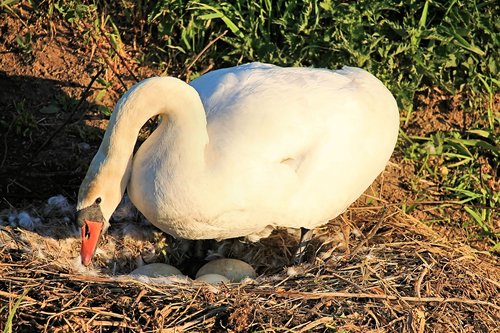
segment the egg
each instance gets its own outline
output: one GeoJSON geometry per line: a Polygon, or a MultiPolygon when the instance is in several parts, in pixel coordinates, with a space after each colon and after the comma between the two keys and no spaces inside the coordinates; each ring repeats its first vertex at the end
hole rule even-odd
{"type": "Polygon", "coordinates": [[[225,276],[218,274],[208,273],[210,274],[205,274],[198,277],[195,279],[198,281],[207,282],[205,283],[211,284],[230,283],[230,280],[225,276]]]}
{"type": "Polygon", "coordinates": [[[177,275],[183,275],[176,267],[169,265],[161,263],[152,263],[139,267],[130,273],[130,275],[141,275],[151,277],[159,277],[177,275]]]}
{"type": "Polygon", "coordinates": [[[256,277],[256,273],[254,269],[247,263],[240,260],[234,259],[218,259],[209,262],[200,268],[196,274],[196,278],[208,274],[215,274],[222,275],[229,279],[231,283],[232,282],[239,282],[247,277],[254,278],[256,277]]]}

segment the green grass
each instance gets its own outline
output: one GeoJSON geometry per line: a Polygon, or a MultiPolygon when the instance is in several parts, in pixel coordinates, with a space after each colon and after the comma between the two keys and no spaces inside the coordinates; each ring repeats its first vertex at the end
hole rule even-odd
{"type": "Polygon", "coordinates": [[[37,130],[38,128],[37,120],[35,118],[33,114],[25,105],[25,100],[21,100],[14,103],[14,108],[16,113],[13,124],[13,128],[16,134],[16,135],[31,139],[33,132],[37,130]]]}
{"type": "MultiPolygon", "coordinates": [[[[444,203],[437,207],[451,206],[455,209],[463,209],[470,215],[470,222],[474,223],[479,230],[478,234],[485,236],[493,242],[492,246],[498,243],[499,231],[494,229],[495,218],[498,222],[498,215],[497,208],[500,201],[500,193],[495,190],[494,182],[498,181],[494,168],[498,168],[499,148],[493,144],[494,136],[489,130],[468,130],[463,133],[455,132],[437,132],[426,137],[413,137],[403,136],[408,145],[404,151],[405,157],[419,166],[415,175],[414,189],[415,193],[420,190],[417,184],[423,179],[434,183],[433,192],[423,191],[419,194],[417,201],[435,200],[437,199],[444,203]]],[[[443,210],[439,214],[445,222],[452,222],[443,210]]]]}
{"type": "Polygon", "coordinates": [[[23,294],[16,300],[14,304],[11,303],[13,302],[9,302],[8,307],[8,309],[6,305],[0,308],[0,314],[4,312],[4,311],[8,311],[8,314],[6,320],[3,324],[4,328],[3,333],[11,333],[13,332],[12,327],[13,329],[13,320],[15,316],[15,314],[21,303],[23,299],[27,294],[30,290],[32,288],[29,288],[24,290],[23,294]]]}
{"type": "MultiPolygon", "coordinates": [[[[346,65],[358,66],[368,70],[381,79],[396,96],[401,109],[402,129],[398,150],[404,158],[414,163],[417,171],[412,185],[418,201],[437,200],[463,206],[469,217],[462,226],[472,225],[480,237],[485,237],[497,250],[500,235],[494,219],[498,219],[499,196],[494,186],[497,182],[499,129],[500,120],[495,100],[498,96],[498,87],[500,12],[497,1],[468,1],[464,0],[434,1],[365,0],[359,1],[311,0],[300,2],[296,0],[241,0],[229,2],[164,0],[156,1],[103,1],[49,0],[33,6],[42,19],[62,20],[82,32],[81,42],[90,44],[94,39],[107,38],[112,47],[108,57],[114,57],[134,41],[143,49],[134,57],[138,63],[157,66],[166,74],[175,75],[194,62],[187,79],[193,79],[212,63],[217,68],[250,61],[259,61],[291,66],[308,66],[336,68],[346,65]],[[444,132],[431,132],[419,137],[404,134],[417,111],[416,96],[431,92],[437,87],[444,95],[461,95],[460,109],[476,116],[468,128],[444,132]],[[417,185],[423,180],[437,184],[438,191],[427,191],[417,185]],[[222,35],[221,39],[203,51],[210,42],[222,35]]],[[[22,50],[30,52],[31,36],[21,36],[17,42],[22,50]]],[[[16,15],[15,0],[1,2],[5,11],[16,15]]],[[[443,223],[452,223],[442,204],[438,208],[443,223]]]]}

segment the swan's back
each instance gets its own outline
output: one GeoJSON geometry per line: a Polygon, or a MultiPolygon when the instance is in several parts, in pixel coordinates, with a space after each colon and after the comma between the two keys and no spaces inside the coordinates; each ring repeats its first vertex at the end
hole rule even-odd
{"type": "Polygon", "coordinates": [[[313,227],[324,223],[339,214],[361,194],[384,168],[394,148],[398,133],[399,117],[397,105],[392,95],[378,79],[362,69],[346,67],[337,71],[303,68],[283,68],[267,64],[253,63],[242,66],[214,71],[190,83],[199,93],[207,115],[211,174],[215,182],[221,184],[214,195],[218,201],[215,205],[238,207],[239,211],[251,209],[257,212],[252,219],[256,225],[262,219],[264,224],[291,227],[313,227]]]}
{"type": "Polygon", "coordinates": [[[347,67],[337,71],[306,68],[284,68],[266,64],[253,63],[245,65],[211,72],[190,83],[199,93],[207,115],[208,129],[212,147],[220,149],[228,153],[227,149],[235,149],[240,152],[248,152],[252,158],[256,157],[253,153],[260,154],[264,158],[273,160],[303,152],[319,141],[325,141],[325,135],[334,135],[339,138],[355,133],[363,143],[361,129],[368,138],[370,131],[378,132],[383,128],[392,130],[386,132],[392,152],[397,134],[399,116],[396,103],[392,95],[380,81],[363,69],[347,67]]]}

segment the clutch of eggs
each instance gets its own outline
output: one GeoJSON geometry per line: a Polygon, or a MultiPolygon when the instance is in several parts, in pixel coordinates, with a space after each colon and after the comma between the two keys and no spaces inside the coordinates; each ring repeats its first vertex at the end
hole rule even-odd
{"type": "MultiPolygon", "coordinates": [[[[235,259],[218,259],[209,262],[199,269],[196,275],[196,280],[211,284],[226,283],[232,282],[236,283],[241,281],[245,278],[255,278],[257,275],[254,269],[247,263],[243,261],[235,259]]],[[[180,276],[185,276],[176,267],[162,263],[152,263],[138,268],[131,272],[130,275],[153,277],[180,276]]]]}

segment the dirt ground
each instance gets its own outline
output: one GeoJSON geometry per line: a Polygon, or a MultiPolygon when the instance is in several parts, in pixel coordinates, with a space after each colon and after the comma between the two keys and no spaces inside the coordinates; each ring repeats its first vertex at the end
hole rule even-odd
{"type": "MultiPolygon", "coordinates": [[[[102,114],[110,109],[125,90],[135,82],[128,69],[140,79],[160,74],[158,69],[138,65],[130,59],[112,59],[108,62],[99,61],[92,45],[84,45],[69,27],[62,24],[55,26],[27,17],[28,26],[7,16],[0,24],[0,211],[25,210],[46,222],[46,230],[22,230],[8,226],[1,227],[0,296],[12,307],[16,299],[24,299],[13,321],[20,331],[29,331],[29,326],[41,331],[178,331],[199,330],[231,331],[287,329],[298,331],[403,332],[443,331],[468,332],[500,331],[496,325],[500,322],[500,288],[498,258],[484,251],[488,247],[458,226],[469,217],[455,206],[447,208],[456,225],[427,227],[418,220],[433,219],[434,207],[431,202],[408,214],[399,209],[402,198],[411,203],[415,194],[409,189],[415,165],[404,160],[397,149],[386,170],[351,210],[317,233],[343,235],[344,246],[325,246],[321,252],[330,256],[318,256],[312,265],[301,267],[295,272],[281,268],[288,263],[285,252],[292,251],[296,244],[280,235],[264,244],[230,250],[234,257],[244,254],[262,276],[260,281],[231,287],[210,288],[178,282],[173,286],[154,287],[136,282],[117,282],[110,273],[126,273],[137,263],[131,258],[165,237],[152,229],[140,240],[130,240],[130,244],[116,245],[126,237],[122,226],[117,226],[103,245],[128,247],[130,256],[111,270],[107,260],[97,261],[107,276],[90,276],[74,270],[69,259],[78,256],[78,240],[73,229],[61,237],[48,233],[63,227],[55,225],[62,217],[46,210],[48,198],[60,194],[75,204],[79,185],[98,146],[107,122],[102,114]],[[15,38],[28,32],[33,34],[32,50],[21,50],[15,38]],[[111,83],[103,99],[96,103],[104,81],[111,83]],[[262,262],[263,253],[276,259],[272,264],[262,262]],[[348,221],[349,228],[339,228],[339,221],[348,221]],[[93,81],[97,74],[101,80],[93,81]]],[[[460,108],[460,98],[438,93],[421,97],[415,117],[406,129],[409,134],[423,136],[437,129],[446,130],[462,128],[474,120],[460,108]]],[[[72,212],[66,212],[67,226],[71,224],[72,212]]],[[[164,259],[155,251],[152,259],[164,259]]],[[[171,75],[180,73],[173,67],[171,75]]]]}

